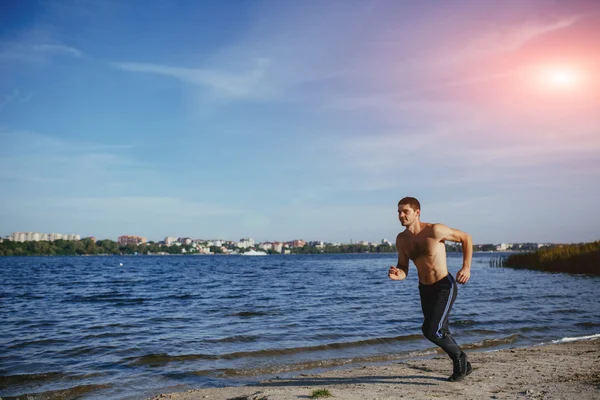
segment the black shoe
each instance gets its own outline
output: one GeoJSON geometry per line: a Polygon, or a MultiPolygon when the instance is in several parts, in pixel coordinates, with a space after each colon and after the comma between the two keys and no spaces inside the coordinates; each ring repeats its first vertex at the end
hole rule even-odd
{"type": "Polygon", "coordinates": [[[472,373],[472,367],[470,363],[467,359],[467,355],[463,352],[458,360],[453,360],[454,367],[454,371],[452,375],[447,379],[452,382],[457,382],[463,380],[467,376],[472,373]]]}

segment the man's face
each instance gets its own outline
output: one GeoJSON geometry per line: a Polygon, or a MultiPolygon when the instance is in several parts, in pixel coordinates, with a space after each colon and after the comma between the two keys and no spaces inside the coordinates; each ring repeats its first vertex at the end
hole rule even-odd
{"type": "Polygon", "coordinates": [[[420,209],[416,211],[412,209],[410,205],[399,205],[398,208],[398,216],[402,226],[408,226],[412,224],[416,219],[420,213],[420,209]]]}

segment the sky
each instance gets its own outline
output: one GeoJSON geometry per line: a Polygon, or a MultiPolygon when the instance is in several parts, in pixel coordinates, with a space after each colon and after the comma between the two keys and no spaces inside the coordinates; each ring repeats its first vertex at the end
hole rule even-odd
{"type": "Polygon", "coordinates": [[[112,239],[128,234],[161,241],[165,236],[235,240],[250,237],[258,241],[317,240],[336,242],[393,240],[402,229],[397,218],[397,202],[410,195],[421,200],[421,221],[442,223],[471,234],[475,243],[547,242],[566,243],[600,240],[600,2],[535,0],[481,1],[344,1],[239,0],[217,1],[7,0],[0,3],[0,236],[26,231],[69,233],[112,239]]]}

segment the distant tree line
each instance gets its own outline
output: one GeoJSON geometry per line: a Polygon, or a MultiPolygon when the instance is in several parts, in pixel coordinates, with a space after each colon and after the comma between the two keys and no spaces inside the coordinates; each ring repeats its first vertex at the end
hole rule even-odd
{"type": "MultiPolygon", "coordinates": [[[[138,254],[142,255],[162,253],[173,254],[193,254],[198,252],[192,245],[168,245],[151,242],[136,245],[132,244],[120,245],[116,242],[109,239],[94,241],[88,237],[78,241],[57,240],[53,241],[39,241],[17,242],[6,240],[0,243],[0,256],[18,256],[51,255],[63,256],[80,255],[119,255],[124,254],[129,255],[138,254]]],[[[292,254],[373,253],[396,253],[395,245],[383,244],[376,245],[350,244],[333,245],[327,244],[322,247],[308,246],[293,248],[289,249],[292,254]]],[[[474,245],[474,251],[496,251],[496,245],[490,244],[474,245]]],[[[462,252],[462,246],[457,243],[446,243],[446,252],[462,252]]],[[[221,247],[211,246],[210,251],[216,254],[224,252],[221,247]]],[[[522,249],[537,249],[537,244],[524,244],[522,249]]],[[[268,254],[280,254],[272,250],[267,250],[268,254]]],[[[250,249],[235,249],[239,252],[249,251],[250,249]]]]}
{"type": "Polygon", "coordinates": [[[571,273],[600,275],[600,240],[595,242],[569,245],[557,245],[550,247],[544,247],[534,252],[513,254],[508,257],[503,263],[503,266],[518,269],[532,269],[553,272],[567,272],[571,273]]]}
{"type": "MultiPolygon", "coordinates": [[[[18,242],[5,240],[0,245],[0,256],[26,256],[45,255],[49,256],[96,255],[147,254],[160,253],[177,254],[181,254],[183,248],[187,252],[193,252],[192,247],[188,245],[183,245],[179,246],[173,245],[169,246],[152,242],[145,243],[137,245],[132,244],[124,245],[120,245],[116,242],[108,239],[104,240],[94,241],[90,238],[86,238],[78,241],[57,240],[55,241],[34,241],[18,242]]],[[[221,249],[214,246],[210,249],[214,252],[221,252],[221,249]]]]}
{"type": "Polygon", "coordinates": [[[374,245],[352,244],[343,244],[338,246],[328,245],[321,247],[306,246],[293,248],[290,249],[290,253],[295,254],[320,254],[343,253],[386,253],[395,252],[396,250],[395,246],[391,246],[386,244],[374,245]]]}
{"type": "MultiPolygon", "coordinates": [[[[538,243],[517,243],[519,244],[514,244],[508,247],[506,250],[513,251],[525,251],[523,252],[533,251],[537,250],[539,247],[538,243]]],[[[479,244],[473,246],[474,251],[480,251],[484,252],[497,251],[497,244],[479,244]]]]}
{"type": "MultiPolygon", "coordinates": [[[[137,254],[141,255],[154,254],[197,254],[197,250],[191,245],[168,245],[151,242],[136,245],[134,244],[122,245],[109,239],[96,241],[88,238],[77,241],[58,240],[54,241],[34,241],[18,242],[5,240],[0,245],[0,256],[64,256],[87,255],[132,255],[137,254]]],[[[338,246],[327,245],[322,248],[307,246],[289,249],[292,254],[348,253],[388,253],[396,251],[395,246],[385,244],[368,246],[356,244],[345,244],[338,246]]],[[[216,254],[223,253],[223,248],[211,245],[210,251],[216,254]]],[[[242,253],[250,250],[250,248],[244,249],[234,248],[237,252],[242,253]]],[[[268,250],[267,254],[281,254],[272,250],[268,250]]]]}

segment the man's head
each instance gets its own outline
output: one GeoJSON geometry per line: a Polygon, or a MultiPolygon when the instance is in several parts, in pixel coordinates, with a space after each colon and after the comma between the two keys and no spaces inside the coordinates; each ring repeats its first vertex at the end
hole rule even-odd
{"type": "Polygon", "coordinates": [[[413,197],[405,197],[398,202],[398,216],[402,226],[409,226],[419,219],[420,215],[420,209],[421,209],[419,201],[413,197]]]}

